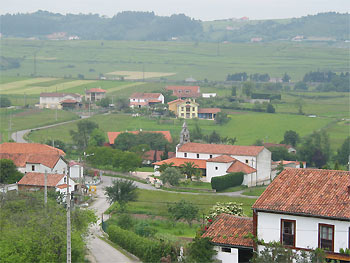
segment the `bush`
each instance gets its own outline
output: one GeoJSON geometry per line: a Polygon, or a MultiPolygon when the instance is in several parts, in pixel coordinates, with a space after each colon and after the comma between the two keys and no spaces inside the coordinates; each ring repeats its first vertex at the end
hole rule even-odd
{"type": "Polygon", "coordinates": [[[11,101],[6,97],[0,97],[0,108],[10,107],[11,105],[11,101]]]}
{"type": "Polygon", "coordinates": [[[217,191],[221,191],[226,189],[230,187],[241,185],[243,181],[244,173],[242,172],[238,172],[236,173],[232,173],[222,176],[213,177],[211,180],[211,185],[213,190],[214,189],[217,191]]]}
{"type": "Polygon", "coordinates": [[[119,227],[121,227],[123,229],[127,230],[132,229],[135,223],[133,219],[130,215],[126,213],[123,213],[118,215],[116,221],[119,227]]]}
{"type": "Polygon", "coordinates": [[[109,239],[120,246],[124,249],[138,257],[144,262],[159,262],[162,257],[166,257],[168,255],[172,255],[173,260],[177,256],[173,253],[173,249],[170,243],[156,240],[149,239],[138,235],[130,231],[124,230],[117,226],[112,226],[109,227],[107,232],[109,236],[109,239]]]}

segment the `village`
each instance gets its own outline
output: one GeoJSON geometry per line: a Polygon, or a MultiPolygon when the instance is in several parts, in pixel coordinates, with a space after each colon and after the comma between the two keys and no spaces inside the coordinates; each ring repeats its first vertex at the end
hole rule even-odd
{"type": "MultiPolygon", "coordinates": [[[[86,126],[71,136],[78,143],[73,155],[67,155],[54,140],[49,144],[22,142],[5,142],[0,145],[0,158],[9,167],[15,167],[11,174],[2,174],[1,190],[3,194],[14,192],[38,192],[47,194],[50,190],[57,194],[57,200],[68,207],[91,208],[98,212],[98,223],[111,240],[146,263],[150,258],[170,262],[176,257],[179,261],[185,261],[183,246],[176,252],[164,249],[162,253],[149,257],[117,240],[111,226],[114,221],[126,211],[126,203],[132,203],[135,199],[123,203],[106,190],[117,185],[108,174],[114,174],[119,184],[127,183],[136,184],[135,188],[146,189],[151,195],[161,191],[178,193],[175,204],[181,204],[182,196],[201,195],[203,199],[222,195],[228,198],[241,197],[250,189],[260,189],[261,193],[251,197],[252,205],[245,208],[252,217],[243,212],[240,204],[222,203],[228,207],[222,210],[218,209],[215,215],[200,222],[201,232],[197,237],[208,241],[213,247],[212,257],[224,263],[249,262],[256,253],[273,248],[273,241],[296,254],[290,257],[312,257],[315,250],[320,249],[323,255],[315,254],[321,258],[349,263],[350,225],[350,172],[341,170],[319,169],[304,160],[297,159],[297,148],[290,140],[279,144],[263,141],[254,145],[235,145],[235,138],[213,139],[215,134],[200,140],[187,125],[187,121],[200,119],[219,124],[228,116],[218,108],[202,108],[197,99],[216,97],[216,93],[200,93],[200,86],[166,86],[163,93],[134,93],[129,97],[127,113],[137,119],[142,115],[157,116],[166,115],[177,120],[181,133],[173,135],[169,130],[147,130],[142,128],[133,130],[101,132],[88,118],[102,108],[106,108],[109,115],[116,104],[109,100],[102,106],[108,95],[106,90],[99,88],[85,89],[85,96],[75,93],[40,93],[40,103],[35,106],[40,109],[69,110],[81,110],[88,113],[81,122],[86,126]],[[273,160],[272,155],[282,151],[294,160],[280,158],[273,160]],[[113,200],[109,209],[108,200],[113,200]],[[195,186],[206,186],[201,190],[195,186]]],[[[199,221],[198,208],[193,216],[179,214],[177,220],[185,220],[190,225],[199,221]]],[[[268,100],[259,102],[269,104],[268,100]]],[[[196,237],[193,242],[199,242],[196,237]]]]}

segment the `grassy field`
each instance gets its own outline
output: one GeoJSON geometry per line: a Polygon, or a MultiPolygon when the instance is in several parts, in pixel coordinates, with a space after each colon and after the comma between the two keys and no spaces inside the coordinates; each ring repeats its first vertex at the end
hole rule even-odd
{"type": "MultiPolygon", "coordinates": [[[[295,130],[302,136],[310,134],[315,130],[321,129],[334,120],[327,118],[310,118],[306,116],[294,115],[241,112],[241,113],[231,115],[231,120],[226,124],[222,126],[216,125],[213,121],[205,120],[199,120],[200,126],[205,134],[209,134],[213,130],[219,132],[221,136],[236,137],[238,145],[249,145],[253,143],[258,139],[263,139],[270,142],[280,142],[283,138],[284,132],[288,130],[295,130]]],[[[150,119],[146,117],[131,117],[131,115],[119,114],[111,114],[100,116],[93,116],[90,120],[96,122],[104,132],[113,131],[137,130],[141,129],[146,130],[169,130],[173,136],[178,136],[182,125],[182,121],[173,119],[167,121],[163,120],[150,119]]],[[[37,142],[44,141],[48,138],[57,137],[55,138],[68,142],[72,142],[68,131],[76,128],[76,124],[58,126],[54,129],[48,129],[31,133],[29,137],[32,140],[37,142]]],[[[195,120],[187,121],[190,131],[194,126],[195,120]]],[[[331,143],[333,147],[333,141],[331,143]]]]}
{"type": "MultiPolygon", "coordinates": [[[[69,120],[78,119],[78,116],[75,114],[70,112],[59,110],[57,112],[57,122],[55,118],[56,114],[55,110],[43,109],[45,110],[33,109],[23,109],[19,110],[11,109],[0,109],[0,125],[1,141],[9,141],[10,130],[13,132],[20,130],[28,129],[47,125],[59,122],[67,121],[69,120]],[[12,124],[10,129],[10,123],[12,124]]],[[[55,138],[54,136],[50,139],[55,138]]]]}
{"type": "Polygon", "coordinates": [[[164,77],[171,80],[183,80],[190,76],[199,80],[224,80],[229,73],[241,72],[254,73],[269,73],[271,77],[280,77],[286,72],[291,76],[293,81],[300,80],[305,73],[317,69],[323,70],[344,71],[348,70],[348,50],[344,48],[335,48],[327,45],[304,43],[208,43],[172,42],[128,41],[47,41],[16,39],[7,39],[1,38],[0,43],[2,50],[2,56],[20,59],[21,68],[6,70],[6,76],[28,76],[34,72],[34,56],[36,52],[36,76],[62,77],[66,76],[76,77],[79,73],[90,79],[97,79],[99,75],[117,71],[129,71],[169,73],[175,73],[175,75],[164,77]]]}
{"type": "Polygon", "coordinates": [[[212,206],[219,202],[233,202],[242,203],[243,208],[244,212],[247,216],[252,216],[251,206],[255,201],[255,199],[247,198],[234,198],[227,196],[222,196],[203,194],[188,194],[174,193],[159,191],[155,191],[138,189],[139,194],[138,198],[136,202],[130,202],[128,206],[129,212],[136,214],[145,214],[159,216],[168,216],[167,204],[171,203],[178,202],[183,199],[184,200],[189,201],[198,206],[200,210],[200,214],[206,214],[212,206]]]}

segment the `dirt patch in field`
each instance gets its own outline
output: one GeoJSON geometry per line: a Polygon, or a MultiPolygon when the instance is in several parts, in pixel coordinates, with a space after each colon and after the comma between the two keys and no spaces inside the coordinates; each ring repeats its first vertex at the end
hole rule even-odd
{"type": "Polygon", "coordinates": [[[123,77],[124,77],[125,80],[136,80],[151,78],[157,78],[162,77],[175,75],[176,73],[157,72],[150,72],[132,71],[117,71],[113,72],[110,72],[105,74],[118,76],[123,77]]]}
{"type": "Polygon", "coordinates": [[[32,115],[40,112],[43,110],[37,109],[32,109],[22,112],[17,113],[12,116],[17,117],[32,115]]]}

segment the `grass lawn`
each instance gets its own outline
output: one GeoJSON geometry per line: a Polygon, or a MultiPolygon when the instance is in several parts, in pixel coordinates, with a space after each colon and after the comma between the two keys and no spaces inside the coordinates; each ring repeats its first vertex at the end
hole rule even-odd
{"type": "Polygon", "coordinates": [[[171,203],[178,202],[183,199],[187,201],[191,202],[199,207],[200,211],[200,215],[207,213],[210,208],[218,202],[233,202],[242,203],[244,212],[248,216],[252,216],[251,206],[255,201],[255,199],[245,198],[234,198],[227,196],[218,196],[214,194],[194,194],[172,193],[167,192],[163,191],[154,191],[148,190],[138,189],[139,196],[136,202],[130,202],[128,205],[128,209],[131,213],[138,214],[145,214],[159,216],[168,216],[167,204],[171,203]]]}
{"type": "Polygon", "coordinates": [[[259,187],[253,187],[246,190],[242,193],[243,195],[252,196],[257,196],[257,197],[259,196],[265,191],[266,187],[267,186],[263,186],[259,187]]]}
{"type": "Polygon", "coordinates": [[[138,170],[136,171],[143,172],[152,172],[153,173],[154,172],[154,168],[152,167],[140,167],[136,169],[138,170]]]}
{"type": "MultiPolygon", "coordinates": [[[[67,111],[59,110],[57,112],[57,122],[55,118],[56,111],[47,109],[42,110],[38,109],[22,109],[18,110],[12,109],[0,109],[0,131],[2,136],[2,141],[8,141],[8,137],[10,128],[10,123],[12,123],[11,128],[11,132],[43,126],[60,122],[76,119],[79,117],[75,114],[67,111]]],[[[55,137],[47,137],[44,139],[55,139],[55,137]]]]}

